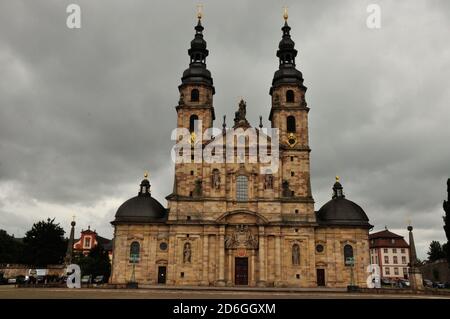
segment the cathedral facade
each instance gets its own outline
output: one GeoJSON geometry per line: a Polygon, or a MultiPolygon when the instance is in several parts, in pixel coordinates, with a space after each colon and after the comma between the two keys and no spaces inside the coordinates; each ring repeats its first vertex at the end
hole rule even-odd
{"type": "MultiPolygon", "coordinates": [[[[337,179],[333,187],[333,198],[321,208],[315,212],[310,180],[310,150],[308,134],[308,107],[305,98],[306,89],[302,74],[296,67],[295,61],[297,54],[286,17],[277,54],[280,68],[275,72],[270,90],[271,106],[269,117],[271,128],[278,129],[278,167],[271,171],[264,171],[262,162],[249,162],[249,153],[244,152],[245,161],[208,162],[195,160],[175,163],[174,191],[166,197],[168,204],[166,208],[150,195],[150,183],[146,176],[140,185],[138,196],[131,198],[119,207],[112,223],[114,228],[114,241],[111,282],[118,285],[136,281],[139,285],[165,284],[170,285],[213,286],[326,287],[345,287],[351,284],[364,286],[367,278],[366,267],[370,264],[368,234],[371,227],[367,216],[361,207],[345,198],[342,186],[337,179]]],[[[208,54],[200,16],[195,29],[195,36],[188,51],[190,58],[189,68],[184,71],[179,88],[180,98],[176,107],[177,127],[190,131],[192,145],[204,149],[213,141],[222,141],[226,147],[226,136],[236,129],[253,129],[246,118],[246,103],[241,101],[231,129],[223,122],[221,133],[206,141],[198,138],[206,129],[213,127],[215,116],[213,98],[215,91],[210,71],[205,67],[208,54]],[[202,125],[199,133],[194,124],[200,121],[202,125]]],[[[253,130],[263,130],[261,125],[253,130]]],[[[242,147],[248,151],[248,144],[242,147]]]]}

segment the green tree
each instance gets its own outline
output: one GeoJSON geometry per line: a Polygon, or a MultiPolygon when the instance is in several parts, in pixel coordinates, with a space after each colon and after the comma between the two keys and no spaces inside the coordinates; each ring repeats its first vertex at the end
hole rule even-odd
{"type": "Polygon", "coordinates": [[[4,230],[0,229],[0,263],[19,263],[23,252],[23,243],[19,240],[10,235],[4,230]]]}
{"type": "Polygon", "coordinates": [[[24,247],[23,262],[31,265],[44,267],[50,264],[61,264],[64,258],[67,246],[67,241],[64,237],[65,232],[59,224],[55,224],[53,219],[48,218],[47,221],[39,221],[32,226],[32,229],[27,232],[23,241],[24,243],[24,247]]]}
{"type": "Polygon", "coordinates": [[[450,213],[450,177],[447,181],[447,189],[448,197],[446,202],[444,199],[443,208],[446,214],[443,216],[444,224],[444,228],[443,226],[446,235],[447,241],[446,245],[445,246],[445,253],[449,266],[450,264],[450,213]]]}
{"type": "Polygon", "coordinates": [[[85,256],[81,254],[74,257],[74,262],[80,266],[82,275],[92,275],[92,279],[99,275],[103,275],[106,282],[109,278],[111,270],[111,266],[109,256],[107,251],[105,251],[101,245],[96,245],[90,252],[88,256],[85,256]]]}
{"type": "Polygon", "coordinates": [[[440,242],[436,241],[432,241],[430,244],[429,249],[428,253],[427,251],[428,257],[428,261],[433,262],[439,259],[444,258],[445,254],[444,253],[441,245],[440,242]]]}

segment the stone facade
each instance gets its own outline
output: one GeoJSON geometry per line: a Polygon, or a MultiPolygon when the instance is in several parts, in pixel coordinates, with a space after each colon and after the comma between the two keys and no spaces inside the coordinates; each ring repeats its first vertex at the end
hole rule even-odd
{"type": "MultiPolygon", "coordinates": [[[[166,220],[155,222],[114,221],[114,247],[111,282],[117,284],[124,284],[134,277],[139,284],[193,285],[212,286],[233,286],[238,285],[288,287],[345,287],[351,283],[352,272],[354,284],[365,285],[369,260],[368,227],[364,226],[321,224],[314,209],[310,178],[310,151],[308,133],[308,108],[305,99],[306,88],[300,79],[288,84],[273,84],[271,90],[272,106],[269,118],[272,128],[279,128],[280,162],[277,170],[269,174],[261,173],[262,162],[250,163],[248,152],[245,163],[230,162],[222,163],[175,163],[174,190],[168,197],[168,211],[166,220]],[[344,248],[350,244],[354,261],[354,267],[345,264],[344,248]],[[132,243],[138,247],[138,262],[132,263],[132,243]]],[[[202,120],[204,129],[211,127],[215,118],[213,102],[214,87],[199,80],[187,81],[185,75],[179,88],[180,98],[177,108],[177,127],[192,130],[192,118],[202,120]]],[[[248,121],[236,112],[235,128],[249,128],[248,121]]],[[[224,128],[224,132],[214,140],[232,132],[224,128]]],[[[202,141],[202,148],[213,141],[202,141]]],[[[246,105],[241,101],[240,109],[246,105]]],[[[201,51],[205,58],[207,51],[201,51]]]]}

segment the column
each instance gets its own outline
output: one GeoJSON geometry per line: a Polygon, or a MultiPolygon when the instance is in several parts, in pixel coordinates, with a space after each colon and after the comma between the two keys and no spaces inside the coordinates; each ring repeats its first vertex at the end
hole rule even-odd
{"type": "Polygon", "coordinates": [[[266,239],[264,232],[264,226],[260,226],[259,229],[259,279],[257,283],[258,286],[265,286],[266,284],[266,269],[265,265],[266,259],[266,247],[265,243],[266,239]]]}
{"type": "Polygon", "coordinates": [[[225,248],[224,243],[225,227],[221,225],[219,233],[219,277],[217,282],[217,286],[225,286],[225,277],[224,279],[225,271],[225,248]]]}
{"type": "Polygon", "coordinates": [[[232,250],[228,250],[227,256],[228,260],[227,278],[226,284],[228,285],[226,286],[233,286],[232,269],[232,263],[233,257],[232,250]]]}
{"type": "Polygon", "coordinates": [[[202,285],[208,286],[209,284],[208,276],[209,274],[209,260],[208,253],[209,247],[208,238],[208,234],[204,234],[206,235],[203,235],[203,272],[202,285]]]}
{"type": "Polygon", "coordinates": [[[249,251],[251,252],[250,260],[249,278],[249,286],[255,286],[255,250],[253,249],[249,251]]]}
{"type": "Polygon", "coordinates": [[[281,286],[282,284],[281,271],[281,240],[280,235],[276,235],[278,236],[275,236],[275,286],[281,286]]]}

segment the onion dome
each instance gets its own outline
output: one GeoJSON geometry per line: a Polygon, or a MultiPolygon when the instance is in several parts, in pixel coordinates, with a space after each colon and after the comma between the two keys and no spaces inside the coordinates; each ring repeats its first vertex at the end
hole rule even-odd
{"type": "Polygon", "coordinates": [[[195,29],[195,37],[191,42],[191,46],[188,52],[190,57],[190,61],[189,68],[185,70],[181,79],[182,81],[182,85],[189,84],[204,84],[212,87],[213,92],[214,94],[213,80],[210,72],[206,67],[206,58],[210,52],[207,49],[207,44],[203,37],[203,32],[204,28],[201,23],[201,14],[199,11],[198,18],[198,22],[194,29],[195,29]]]}
{"type": "Polygon", "coordinates": [[[298,85],[305,90],[307,89],[303,84],[303,77],[301,72],[296,69],[295,59],[297,55],[297,51],[295,48],[295,42],[291,39],[290,32],[291,28],[289,26],[287,22],[288,15],[286,10],[284,14],[285,23],[281,30],[283,31],[283,35],[278,47],[277,56],[279,59],[279,69],[275,73],[272,82],[272,86],[269,93],[272,93],[273,89],[281,84],[285,84],[298,85]]]}
{"type": "Polygon", "coordinates": [[[365,227],[369,228],[374,227],[369,223],[369,219],[363,209],[357,204],[345,198],[342,185],[339,181],[339,177],[336,177],[336,181],[333,187],[333,195],[331,200],[321,207],[317,213],[317,220],[320,225],[354,226],[365,227]]]}
{"type": "Polygon", "coordinates": [[[126,223],[164,223],[167,219],[167,210],[155,199],[151,196],[150,189],[150,183],[147,178],[147,172],[140,185],[138,196],[132,198],[124,202],[118,209],[115,215],[115,219],[111,224],[126,223]]]}

